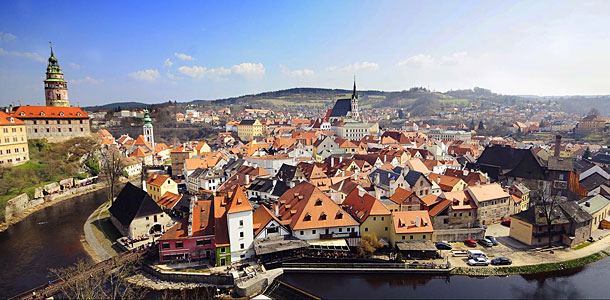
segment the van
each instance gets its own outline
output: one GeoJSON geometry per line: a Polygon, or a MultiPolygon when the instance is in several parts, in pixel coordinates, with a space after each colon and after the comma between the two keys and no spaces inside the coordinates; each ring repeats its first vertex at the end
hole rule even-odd
{"type": "Polygon", "coordinates": [[[477,257],[487,257],[485,253],[479,250],[467,250],[469,260],[477,257]]]}

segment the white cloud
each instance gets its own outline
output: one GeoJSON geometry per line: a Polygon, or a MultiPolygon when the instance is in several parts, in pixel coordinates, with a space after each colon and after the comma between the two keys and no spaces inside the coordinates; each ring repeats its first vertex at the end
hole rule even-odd
{"type": "Polygon", "coordinates": [[[231,69],[223,68],[225,67],[221,67],[219,68],[211,69],[207,72],[212,76],[218,78],[218,79],[231,74],[232,73],[231,69]]]}
{"type": "Polygon", "coordinates": [[[157,80],[160,76],[160,73],[155,69],[148,69],[144,70],[141,70],[134,72],[128,74],[128,76],[134,79],[144,81],[153,82],[157,80]]]}
{"type": "Polygon", "coordinates": [[[458,52],[448,56],[443,56],[441,59],[441,64],[444,65],[455,65],[460,63],[464,61],[467,57],[467,53],[465,52],[458,52]]]}
{"type": "Polygon", "coordinates": [[[327,68],[328,71],[332,71],[332,72],[336,71],[345,72],[356,72],[361,70],[366,71],[375,71],[379,70],[379,64],[373,62],[369,62],[365,61],[363,62],[358,62],[342,67],[338,67],[334,66],[327,68]]]}
{"type": "Polygon", "coordinates": [[[87,77],[80,79],[76,79],[70,80],[70,83],[75,84],[79,84],[83,83],[88,84],[100,84],[104,82],[104,80],[100,79],[95,79],[89,76],[85,76],[87,77]]]}
{"type": "Polygon", "coordinates": [[[176,77],[173,73],[167,72],[166,75],[168,79],[172,80],[176,78],[176,77]]]}
{"type": "Polygon", "coordinates": [[[285,65],[281,64],[280,63],[280,67],[283,73],[288,76],[293,77],[298,77],[309,76],[314,74],[314,71],[310,69],[305,69],[289,70],[285,65]]]}
{"type": "Polygon", "coordinates": [[[261,63],[256,63],[247,62],[232,66],[231,70],[236,74],[241,75],[249,79],[259,79],[263,77],[266,71],[265,66],[261,63]]]}
{"type": "Polygon", "coordinates": [[[22,57],[36,61],[40,62],[44,62],[47,60],[46,59],[36,53],[31,52],[27,52],[7,51],[1,47],[0,50],[0,55],[5,55],[9,56],[22,57]]]}
{"type": "Polygon", "coordinates": [[[166,60],[164,62],[164,66],[167,67],[171,67],[174,63],[170,58],[166,58],[166,60]]]}
{"type": "Polygon", "coordinates": [[[434,64],[434,59],[431,55],[423,54],[419,54],[408,58],[404,60],[399,61],[397,65],[400,66],[414,67],[418,68],[431,65],[434,64]]]}
{"type": "Polygon", "coordinates": [[[189,55],[182,53],[174,53],[174,57],[175,56],[179,59],[185,61],[194,61],[195,59],[195,58],[189,55]]]}
{"type": "Polygon", "coordinates": [[[76,70],[80,69],[80,65],[75,63],[70,63],[69,65],[72,69],[76,69],[76,70]]]}
{"type": "Polygon", "coordinates": [[[195,66],[191,67],[187,66],[182,66],[178,68],[178,71],[187,76],[194,78],[202,78],[206,75],[207,71],[207,68],[202,66],[195,66]]]}
{"type": "Polygon", "coordinates": [[[0,41],[5,42],[11,41],[16,39],[16,36],[14,34],[8,33],[0,32],[0,41]]]}

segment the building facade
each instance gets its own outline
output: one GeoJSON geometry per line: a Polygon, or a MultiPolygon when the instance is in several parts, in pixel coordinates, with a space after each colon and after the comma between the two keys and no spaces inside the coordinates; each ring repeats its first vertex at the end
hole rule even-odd
{"type": "Polygon", "coordinates": [[[51,48],[51,55],[48,60],[48,64],[46,72],[46,78],[44,82],[46,106],[61,107],[70,107],[69,99],[68,94],[67,83],[64,79],[61,67],[59,66],[58,61],[54,56],[52,45],[51,48]]]}
{"type": "Polygon", "coordinates": [[[90,136],[90,122],[88,114],[78,107],[31,106],[20,106],[14,108],[11,113],[12,116],[25,122],[26,132],[28,139],[46,139],[51,143],[61,142],[73,138],[90,136]]]}
{"type": "Polygon", "coordinates": [[[238,137],[243,141],[250,141],[257,137],[263,136],[264,131],[264,127],[262,123],[258,120],[243,120],[237,125],[238,133],[238,137]]]}
{"type": "Polygon", "coordinates": [[[22,164],[29,161],[29,151],[26,133],[26,128],[24,122],[5,113],[0,110],[0,167],[9,166],[14,166],[22,164]]]}

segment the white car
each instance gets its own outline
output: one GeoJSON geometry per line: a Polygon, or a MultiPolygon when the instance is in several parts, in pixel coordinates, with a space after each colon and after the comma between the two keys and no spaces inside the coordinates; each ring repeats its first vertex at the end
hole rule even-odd
{"type": "Polygon", "coordinates": [[[488,266],[489,264],[489,260],[485,257],[480,256],[468,260],[468,265],[473,266],[488,266]]]}

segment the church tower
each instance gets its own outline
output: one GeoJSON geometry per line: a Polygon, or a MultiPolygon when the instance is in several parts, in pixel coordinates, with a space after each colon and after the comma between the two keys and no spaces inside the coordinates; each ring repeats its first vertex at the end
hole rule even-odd
{"type": "Polygon", "coordinates": [[[46,74],[46,80],[44,81],[46,105],[48,106],[65,107],[69,107],[70,105],[68,95],[67,83],[64,79],[63,74],[61,68],[58,63],[58,60],[54,57],[52,44],[51,47],[51,55],[48,60],[48,64],[46,74]]]}
{"type": "Polygon", "coordinates": [[[356,89],[356,85],[355,76],[354,78],[353,93],[351,97],[351,118],[355,120],[357,120],[359,119],[358,100],[358,95],[356,89]]]}
{"type": "Polygon", "coordinates": [[[150,117],[149,112],[146,108],[145,111],[144,121],[143,130],[143,135],[144,139],[152,148],[153,154],[154,152],[155,145],[154,142],[154,136],[153,129],[152,120],[150,117]]]}

